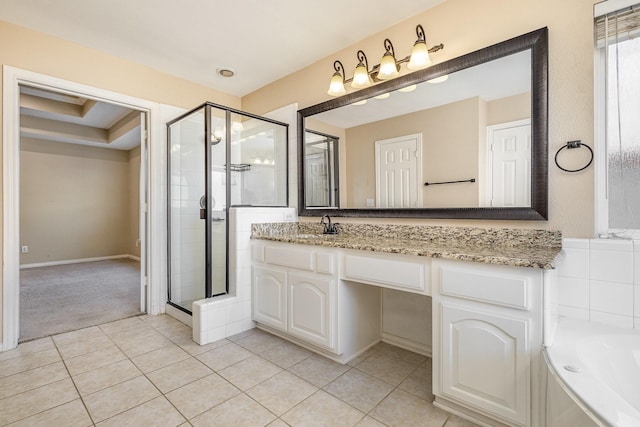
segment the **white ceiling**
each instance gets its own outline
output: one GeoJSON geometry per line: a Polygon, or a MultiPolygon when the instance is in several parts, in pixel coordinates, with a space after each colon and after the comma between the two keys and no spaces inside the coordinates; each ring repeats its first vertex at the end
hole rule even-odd
{"type": "Polygon", "coordinates": [[[0,19],[43,32],[146,65],[236,96],[242,96],[313,63],[322,58],[434,6],[445,0],[395,0],[391,3],[385,0],[329,0],[315,1],[293,0],[183,0],[179,1],[157,0],[118,0],[98,1],[76,0],[0,0],[0,19]],[[232,68],[237,74],[232,78],[219,77],[215,71],[220,68],[232,68]]]}
{"type": "Polygon", "coordinates": [[[95,101],[80,97],[67,95],[42,89],[20,86],[20,136],[54,142],[72,143],[96,147],[123,150],[129,150],[140,145],[141,139],[141,121],[139,112],[122,106],[99,101],[95,101]]]}

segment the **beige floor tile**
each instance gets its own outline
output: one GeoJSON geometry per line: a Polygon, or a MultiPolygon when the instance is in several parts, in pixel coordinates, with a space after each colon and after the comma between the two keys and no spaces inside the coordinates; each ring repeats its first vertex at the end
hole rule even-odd
{"type": "Polygon", "coordinates": [[[427,357],[413,352],[408,350],[403,349],[384,342],[381,342],[374,346],[374,350],[386,356],[402,360],[416,365],[416,366],[424,362],[427,358],[427,357]]]}
{"type": "Polygon", "coordinates": [[[392,385],[397,386],[403,381],[415,370],[419,363],[412,363],[404,360],[393,358],[379,352],[377,352],[356,366],[357,369],[365,372],[392,385]]]}
{"type": "Polygon", "coordinates": [[[261,331],[257,331],[257,332],[246,337],[236,340],[235,343],[245,348],[254,353],[259,354],[277,345],[281,344],[285,342],[284,340],[271,334],[261,331]]]}
{"type": "Polygon", "coordinates": [[[39,352],[54,347],[53,340],[49,337],[21,343],[17,346],[17,348],[0,353],[0,362],[13,358],[39,352]]]}
{"type": "Polygon", "coordinates": [[[399,386],[399,388],[412,394],[422,399],[427,400],[432,402],[434,400],[434,396],[432,393],[432,378],[431,365],[425,365],[429,368],[421,366],[415,369],[399,386]]]}
{"type": "Polygon", "coordinates": [[[450,414],[435,407],[430,403],[402,390],[396,389],[375,408],[369,415],[389,426],[401,426],[418,425],[426,427],[442,427],[449,415],[450,414]]]}
{"type": "Polygon", "coordinates": [[[378,352],[375,347],[370,348],[360,355],[355,358],[351,360],[347,363],[349,366],[354,366],[354,367],[374,354],[378,352]]]}
{"type": "Polygon", "coordinates": [[[217,374],[212,374],[208,376],[177,389],[165,395],[181,413],[188,419],[192,418],[231,398],[241,392],[217,374]]]}
{"type": "Polygon", "coordinates": [[[479,427],[478,425],[470,421],[461,418],[455,415],[450,415],[450,416],[446,423],[444,427],[479,427]]]}
{"type": "Polygon", "coordinates": [[[373,377],[356,369],[352,369],[325,386],[324,390],[354,407],[362,412],[367,413],[372,409],[390,393],[394,390],[394,386],[373,377]]]}
{"type": "Polygon", "coordinates": [[[67,378],[59,381],[0,400],[0,425],[4,425],[34,415],[52,408],[79,398],[78,394],[71,380],[67,378]]]}
{"type": "Polygon", "coordinates": [[[113,343],[109,337],[100,332],[100,335],[92,336],[93,337],[79,338],[72,342],[62,345],[57,344],[58,350],[63,358],[63,359],[67,359],[100,350],[111,346],[113,343]]]}
{"type": "Polygon", "coordinates": [[[255,355],[217,372],[239,389],[244,391],[258,384],[282,371],[280,367],[255,355]]]}
{"type": "Polygon", "coordinates": [[[101,350],[65,360],[67,368],[71,374],[73,376],[114,363],[118,361],[126,359],[125,354],[120,351],[114,344],[101,350]]]}
{"type": "Polygon", "coordinates": [[[275,416],[259,404],[245,395],[241,394],[213,408],[193,419],[191,423],[195,426],[213,427],[217,426],[224,427],[230,426],[237,427],[251,427],[264,426],[268,424],[276,418],[275,416]]]}
{"type": "Polygon", "coordinates": [[[366,415],[361,412],[323,391],[320,390],[305,400],[281,417],[287,423],[292,426],[324,426],[331,427],[354,426],[366,415]]]}
{"type": "Polygon", "coordinates": [[[130,358],[162,348],[173,344],[170,340],[152,329],[146,331],[137,330],[132,334],[128,334],[121,336],[117,335],[113,335],[112,338],[116,345],[130,358]]]}
{"type": "Polygon", "coordinates": [[[40,367],[9,376],[0,379],[0,399],[4,398],[43,386],[69,377],[68,373],[62,362],[57,362],[40,367]]]}
{"type": "Polygon", "coordinates": [[[227,337],[228,340],[234,342],[263,331],[260,331],[262,330],[256,328],[252,328],[252,329],[247,330],[229,337],[227,337]]]}
{"type": "Polygon", "coordinates": [[[302,378],[318,387],[323,387],[351,368],[349,367],[330,360],[319,355],[314,355],[289,368],[288,371],[302,378]]]}
{"type": "Polygon", "coordinates": [[[223,339],[204,345],[200,345],[193,341],[191,333],[188,337],[181,338],[171,337],[172,342],[179,346],[190,354],[193,355],[198,355],[223,346],[231,343],[227,339],[223,339]]]}
{"type": "Polygon", "coordinates": [[[97,326],[90,327],[55,335],[52,338],[57,346],[63,346],[76,343],[84,340],[93,338],[101,336],[105,336],[101,329],[97,326]]]}
{"type": "Polygon", "coordinates": [[[73,376],[73,380],[82,396],[85,396],[118,384],[131,379],[142,375],[139,369],[128,359],[124,359],[115,363],[73,376]]]}
{"type": "Polygon", "coordinates": [[[313,355],[313,353],[295,344],[291,343],[285,341],[261,353],[260,356],[274,363],[284,369],[286,369],[313,355]]]}
{"type": "Polygon", "coordinates": [[[288,411],[302,401],[318,390],[318,388],[298,377],[286,371],[283,371],[278,374],[264,381],[247,391],[247,394],[276,415],[280,416],[288,411]]]}
{"type": "Polygon", "coordinates": [[[196,357],[214,371],[218,371],[247,358],[252,356],[251,352],[233,343],[229,343],[202,354],[197,355],[196,357]]]}
{"type": "Polygon", "coordinates": [[[53,347],[41,351],[7,359],[0,362],[0,378],[5,377],[61,361],[58,351],[53,347]]]}
{"type": "Polygon", "coordinates": [[[386,425],[380,422],[369,416],[367,416],[361,420],[356,426],[357,427],[386,427],[386,425]]]}
{"type": "Polygon", "coordinates": [[[268,427],[289,427],[289,425],[280,419],[277,419],[266,426],[268,427]]]}
{"type": "Polygon", "coordinates": [[[126,381],[84,397],[84,401],[94,422],[100,422],[120,413],[146,402],[156,397],[160,394],[156,388],[145,377],[141,376],[126,381]]]}
{"type": "Polygon", "coordinates": [[[201,362],[193,358],[189,358],[174,364],[149,373],[147,377],[159,388],[162,393],[166,393],[190,383],[213,373],[214,372],[201,362]]]}
{"type": "Polygon", "coordinates": [[[54,426],[75,427],[83,427],[94,426],[81,400],[77,399],[24,419],[9,425],[12,427],[50,427],[54,426]]]}
{"type": "Polygon", "coordinates": [[[142,320],[140,315],[100,325],[101,330],[108,335],[112,335],[126,331],[146,326],[142,320]]]}
{"type": "Polygon", "coordinates": [[[188,353],[177,346],[172,344],[165,347],[130,358],[143,373],[148,373],[191,357],[188,353]]]}
{"type": "Polygon", "coordinates": [[[185,422],[185,419],[165,397],[161,396],[142,404],[97,424],[100,427],[134,427],[143,426],[172,427],[177,426],[185,422]]]}

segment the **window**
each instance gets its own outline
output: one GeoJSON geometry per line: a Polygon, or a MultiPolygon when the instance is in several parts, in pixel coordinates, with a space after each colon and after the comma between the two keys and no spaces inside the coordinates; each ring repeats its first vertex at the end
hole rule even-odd
{"type": "Polygon", "coordinates": [[[598,150],[598,162],[596,175],[597,221],[598,232],[620,237],[640,237],[640,48],[640,4],[630,6],[612,11],[606,11],[607,5],[610,9],[612,4],[618,6],[625,1],[612,0],[596,5],[595,32],[595,77],[596,146],[598,150]]]}

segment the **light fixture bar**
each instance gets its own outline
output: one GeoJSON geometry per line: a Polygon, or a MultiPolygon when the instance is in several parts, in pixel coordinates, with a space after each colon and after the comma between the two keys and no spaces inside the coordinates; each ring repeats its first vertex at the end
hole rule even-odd
{"type": "Polygon", "coordinates": [[[362,89],[370,86],[375,82],[393,78],[399,76],[400,65],[407,63],[407,67],[413,71],[428,67],[432,63],[428,54],[444,49],[444,44],[440,43],[429,48],[426,45],[424,29],[421,25],[417,25],[416,32],[418,38],[415,43],[411,54],[399,60],[395,59],[395,52],[392,42],[387,37],[384,41],[385,52],[380,63],[373,66],[369,69],[367,58],[365,54],[361,49],[357,51],[358,64],[355,69],[353,77],[347,78],[342,63],[336,60],[334,63],[334,73],[331,80],[329,89],[327,93],[332,96],[337,96],[344,95],[346,92],[344,85],[348,83],[355,89],[362,89]]]}

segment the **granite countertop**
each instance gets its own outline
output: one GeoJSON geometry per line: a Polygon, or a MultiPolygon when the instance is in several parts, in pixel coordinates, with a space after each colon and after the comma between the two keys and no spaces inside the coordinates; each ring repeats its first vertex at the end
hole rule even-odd
{"type": "Polygon", "coordinates": [[[254,224],[252,228],[252,239],[266,240],[299,244],[419,256],[523,267],[547,269],[555,269],[555,262],[561,251],[561,233],[557,231],[509,229],[488,229],[468,227],[443,227],[388,225],[339,224],[339,233],[335,235],[325,235],[317,224],[307,223],[270,223],[268,224],[254,224]]]}

